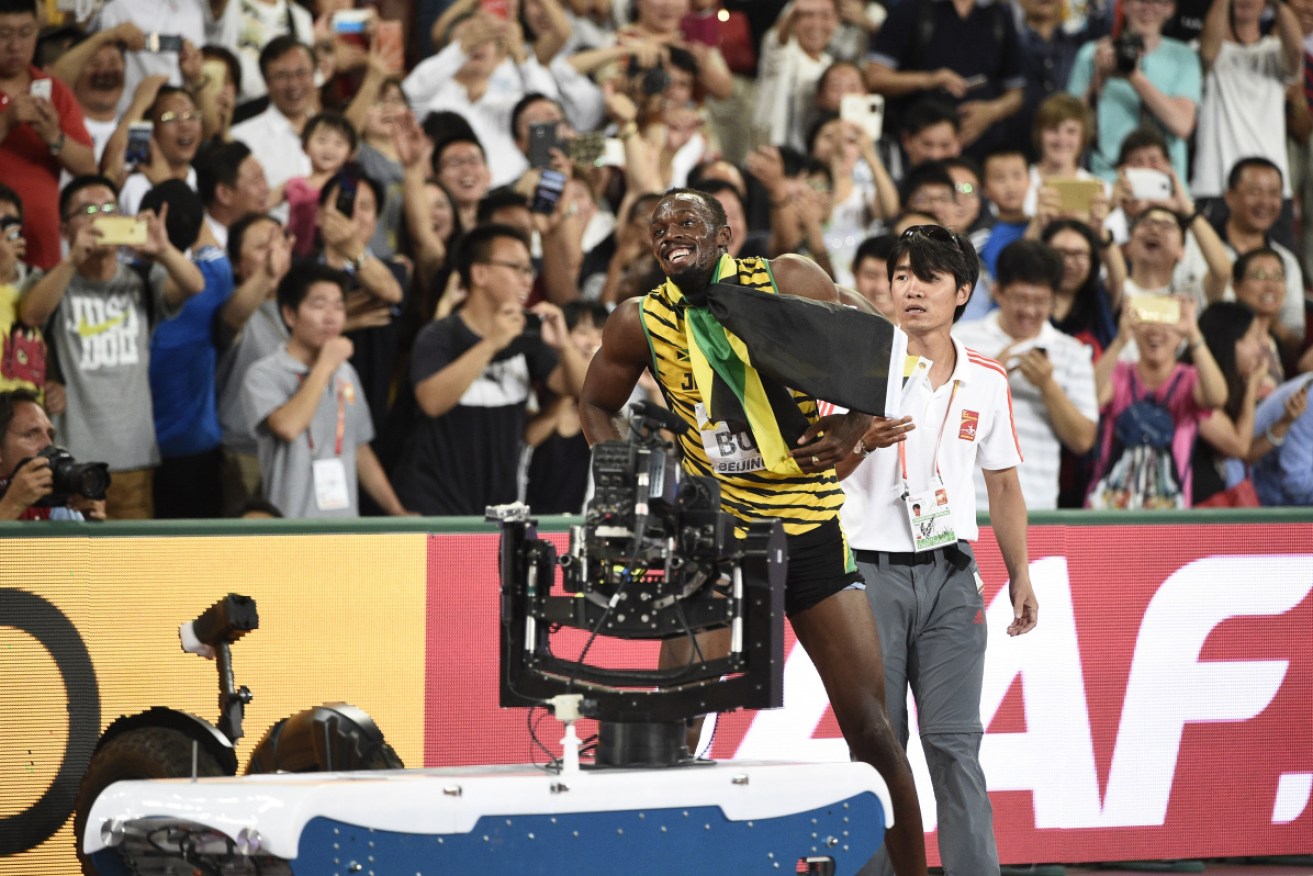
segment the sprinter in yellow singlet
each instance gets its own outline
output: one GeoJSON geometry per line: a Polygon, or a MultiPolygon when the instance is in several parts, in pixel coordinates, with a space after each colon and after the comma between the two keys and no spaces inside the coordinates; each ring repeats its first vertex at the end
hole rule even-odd
{"type": "MultiPolygon", "coordinates": [[[[810,424],[794,446],[778,453],[779,434],[756,434],[746,423],[713,422],[705,405],[705,373],[698,374],[687,318],[712,283],[727,279],[757,289],[870,308],[857,294],[839,289],[813,261],[791,254],[772,260],[734,260],[725,253],[731,237],[722,206],[713,197],[691,190],[672,190],[659,202],[650,222],[652,247],[668,281],[643,297],[624,301],[606,323],[602,346],[592,361],[581,396],[581,421],[590,443],[621,438],[615,421],[644,369],[652,371],[669,405],[690,427],[680,439],[684,469],[690,474],[715,477],[720,483],[724,510],[746,521],[780,519],[788,536],[789,561],[784,605],[794,631],[821,675],[844,737],[855,756],[878,769],[890,789],[896,822],[886,835],[887,848],[897,876],[923,876],[926,871],[924,839],[918,801],[907,759],[890,728],[885,708],[884,675],[877,628],[837,517],[843,498],[835,477],[834,464],[852,453],[872,418],[854,413],[818,418],[816,400],[795,391],[792,399],[810,424]]],[[[728,647],[713,640],[702,648],[707,657],[724,655],[728,647]]],[[[801,346],[828,344],[828,337],[798,337],[789,341],[801,346]]],[[[674,665],[669,651],[679,645],[663,645],[663,664],[674,665]]]]}

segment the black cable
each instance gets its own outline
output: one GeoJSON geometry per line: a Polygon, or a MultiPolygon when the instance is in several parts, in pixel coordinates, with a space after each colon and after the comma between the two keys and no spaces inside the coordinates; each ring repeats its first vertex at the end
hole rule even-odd
{"type": "Polygon", "coordinates": [[[555,772],[559,773],[562,761],[543,743],[538,735],[537,729],[542,719],[549,713],[546,705],[538,705],[530,708],[527,713],[526,722],[529,734],[532,741],[539,749],[547,755],[549,759],[546,764],[539,764],[536,759],[536,753],[530,748],[531,763],[536,768],[542,769],[547,773],[555,772]],[[537,721],[533,721],[533,714],[540,709],[543,710],[537,721]]]}

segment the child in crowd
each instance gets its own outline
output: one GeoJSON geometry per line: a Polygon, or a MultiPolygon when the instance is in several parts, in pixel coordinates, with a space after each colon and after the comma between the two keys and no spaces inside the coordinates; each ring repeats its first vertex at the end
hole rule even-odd
{"type": "Polygon", "coordinates": [[[289,517],[354,517],[359,515],[358,485],[388,514],[407,514],[369,444],[374,435],[369,409],[356,373],[348,361],[354,346],[342,333],[346,321],[345,280],[341,272],[315,262],[296,264],[279,285],[277,295],[281,315],[291,334],[285,346],[251,366],[244,383],[243,404],[251,430],[256,436],[266,498],[289,517]]]}
{"type": "Polygon", "coordinates": [[[984,246],[979,253],[983,264],[991,277],[995,275],[998,255],[1006,246],[1024,235],[1029,222],[1024,206],[1030,183],[1029,167],[1024,153],[1019,147],[1009,147],[995,151],[986,157],[984,163],[984,193],[994,207],[997,220],[984,246]]]}
{"type": "Polygon", "coordinates": [[[340,113],[322,112],[307,120],[302,136],[303,149],[311,162],[311,174],[307,177],[298,177],[289,179],[281,196],[276,191],[273,200],[275,204],[285,199],[289,206],[288,230],[296,236],[296,256],[307,257],[314,251],[316,237],[315,233],[318,204],[323,186],[340,172],[356,151],[357,135],[353,126],[340,113]]]}

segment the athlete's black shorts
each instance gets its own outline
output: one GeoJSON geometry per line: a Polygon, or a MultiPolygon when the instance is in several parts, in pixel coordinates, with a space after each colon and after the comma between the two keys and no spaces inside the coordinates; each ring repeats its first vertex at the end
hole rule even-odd
{"type": "Polygon", "coordinates": [[[837,516],[804,534],[787,536],[788,564],[784,602],[787,616],[792,616],[818,604],[830,596],[861,583],[862,579],[837,516]]]}

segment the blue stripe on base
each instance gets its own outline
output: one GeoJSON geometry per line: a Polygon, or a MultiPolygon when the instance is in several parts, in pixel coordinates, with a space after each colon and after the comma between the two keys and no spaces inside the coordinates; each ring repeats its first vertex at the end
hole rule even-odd
{"type": "Polygon", "coordinates": [[[306,823],[292,873],[307,876],[356,872],[351,865],[360,864],[362,872],[414,874],[418,876],[459,872],[479,873],[483,876],[524,876],[578,872],[623,872],[632,876],[668,874],[688,866],[707,874],[793,873],[800,857],[830,857],[835,863],[835,874],[854,874],[879,850],[885,830],[883,808],[874,794],[864,793],[818,809],[753,821],[730,821],[717,806],[536,815],[492,815],[481,818],[469,834],[411,834],[365,828],[322,817],[306,823]]]}

